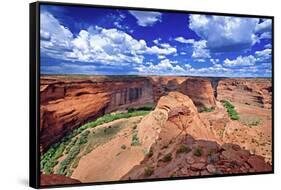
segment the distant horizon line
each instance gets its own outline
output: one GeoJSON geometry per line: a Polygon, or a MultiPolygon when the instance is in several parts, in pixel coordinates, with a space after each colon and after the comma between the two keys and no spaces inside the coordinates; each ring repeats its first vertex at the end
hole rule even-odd
{"type": "Polygon", "coordinates": [[[168,77],[194,77],[217,78],[272,78],[272,76],[247,76],[237,77],[219,76],[211,76],[193,75],[146,75],[128,74],[124,75],[120,74],[49,74],[41,73],[40,76],[48,76],[46,75],[55,76],[122,76],[124,77],[129,76],[144,77],[151,76],[168,77]]]}

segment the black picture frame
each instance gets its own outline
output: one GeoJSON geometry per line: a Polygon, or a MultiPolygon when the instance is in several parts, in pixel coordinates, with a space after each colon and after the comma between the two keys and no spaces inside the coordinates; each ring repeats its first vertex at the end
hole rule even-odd
{"type": "Polygon", "coordinates": [[[274,127],[275,129],[274,120],[274,16],[240,14],[198,11],[180,10],[162,9],[152,8],[130,7],[122,6],[100,5],[73,3],[50,2],[44,1],[38,1],[40,2],[29,3],[29,53],[30,51],[29,58],[30,62],[29,69],[29,125],[29,183],[30,187],[37,188],[71,187],[76,186],[101,185],[102,184],[114,184],[129,183],[144,182],[159,181],[188,179],[203,178],[226,177],[265,174],[273,174],[275,169],[274,152],[274,127]],[[146,179],[123,181],[116,181],[98,182],[60,185],[40,186],[40,121],[40,5],[72,6],[85,7],[103,8],[127,10],[128,9],[133,10],[156,11],[162,11],[176,13],[201,14],[208,15],[231,16],[254,18],[266,18],[272,20],[272,36],[271,40],[272,46],[272,171],[266,172],[251,173],[229,174],[206,176],[178,177],[168,178],[146,179]]]}

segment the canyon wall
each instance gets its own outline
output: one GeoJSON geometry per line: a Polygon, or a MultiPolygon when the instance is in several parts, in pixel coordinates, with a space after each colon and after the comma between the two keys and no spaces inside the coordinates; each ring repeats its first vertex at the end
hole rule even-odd
{"type": "Polygon", "coordinates": [[[212,86],[211,80],[201,78],[183,77],[151,77],[152,85],[153,86],[154,98],[155,102],[157,102],[160,98],[161,97],[168,94],[169,92],[176,91],[183,93],[185,95],[189,96],[193,101],[198,110],[205,109],[203,108],[209,107],[207,108],[213,107],[216,105],[213,87],[212,86]]]}
{"type": "Polygon", "coordinates": [[[41,116],[40,135],[41,152],[44,152],[49,146],[57,141],[69,132],[85,123],[105,114],[114,111],[131,107],[138,107],[149,103],[153,103],[152,87],[148,79],[141,77],[123,77],[119,78],[115,77],[88,77],[84,80],[83,77],[74,77],[70,79],[66,77],[41,77],[40,100],[41,104],[40,111],[41,116]]]}
{"type": "Polygon", "coordinates": [[[239,103],[256,106],[258,107],[271,109],[272,101],[272,83],[271,79],[260,79],[262,78],[244,79],[234,78],[232,79],[224,79],[219,81],[217,88],[217,98],[219,101],[222,100],[228,100],[232,102],[239,103]]]}
{"type": "Polygon", "coordinates": [[[206,108],[215,107],[216,103],[215,97],[214,95],[214,91],[210,80],[197,78],[188,78],[188,79],[184,81],[181,85],[181,92],[191,98],[196,106],[199,110],[206,108]]]}

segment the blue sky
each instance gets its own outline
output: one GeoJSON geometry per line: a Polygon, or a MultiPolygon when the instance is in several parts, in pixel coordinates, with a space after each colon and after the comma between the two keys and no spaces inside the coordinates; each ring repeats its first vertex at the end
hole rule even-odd
{"type": "Polygon", "coordinates": [[[110,9],[46,5],[41,5],[40,20],[40,44],[41,74],[81,74],[104,75],[176,75],[199,76],[246,77],[271,77],[272,64],[271,59],[271,38],[272,24],[270,19],[218,16],[180,13],[139,11],[110,9]]]}

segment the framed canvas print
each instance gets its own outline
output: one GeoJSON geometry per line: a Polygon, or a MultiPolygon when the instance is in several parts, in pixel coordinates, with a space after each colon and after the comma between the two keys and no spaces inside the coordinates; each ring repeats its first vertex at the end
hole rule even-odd
{"type": "Polygon", "coordinates": [[[274,121],[273,117],[274,75],[274,59],[273,16],[248,15],[156,9],[45,2],[30,3],[30,186],[37,188],[48,187],[152,181],[274,173],[273,141],[274,121]]]}

